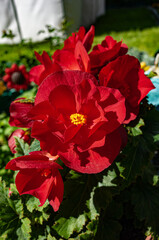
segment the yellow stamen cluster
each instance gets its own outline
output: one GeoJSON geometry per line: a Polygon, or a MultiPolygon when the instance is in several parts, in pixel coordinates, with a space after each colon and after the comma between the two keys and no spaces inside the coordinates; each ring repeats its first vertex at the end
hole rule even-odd
{"type": "Polygon", "coordinates": [[[71,123],[75,124],[76,125],[80,125],[78,124],[82,125],[86,123],[86,116],[82,114],[76,113],[72,114],[70,116],[71,123]]]}
{"type": "Polygon", "coordinates": [[[41,176],[46,177],[51,173],[51,170],[49,169],[44,169],[41,174],[41,176]]]}

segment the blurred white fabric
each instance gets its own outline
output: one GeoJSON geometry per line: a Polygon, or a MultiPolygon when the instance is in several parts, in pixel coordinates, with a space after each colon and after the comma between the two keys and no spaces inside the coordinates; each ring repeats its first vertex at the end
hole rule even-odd
{"type": "MultiPolygon", "coordinates": [[[[97,17],[105,13],[105,0],[14,0],[22,34],[22,38],[27,40],[32,39],[32,41],[40,41],[47,37],[48,37],[48,32],[38,35],[37,33],[41,30],[46,30],[46,25],[50,25],[53,27],[60,29],[62,22],[65,18],[73,24],[70,28],[71,31],[75,31],[82,25],[86,27],[94,23],[97,17]]],[[[20,41],[20,39],[16,20],[12,5],[11,0],[0,0],[0,43],[16,43],[20,41]],[[1,38],[3,30],[11,30],[17,36],[12,40],[5,38],[1,38]]]]}

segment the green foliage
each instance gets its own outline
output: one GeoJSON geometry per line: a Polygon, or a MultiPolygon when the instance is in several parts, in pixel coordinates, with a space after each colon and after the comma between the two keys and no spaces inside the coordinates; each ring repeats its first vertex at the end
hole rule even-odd
{"type": "Polygon", "coordinates": [[[140,221],[144,220],[145,221],[147,226],[150,227],[152,232],[159,234],[159,200],[158,202],[159,196],[159,188],[151,185],[146,182],[141,181],[141,179],[139,179],[137,183],[132,189],[132,202],[134,206],[135,212],[140,221]]]}

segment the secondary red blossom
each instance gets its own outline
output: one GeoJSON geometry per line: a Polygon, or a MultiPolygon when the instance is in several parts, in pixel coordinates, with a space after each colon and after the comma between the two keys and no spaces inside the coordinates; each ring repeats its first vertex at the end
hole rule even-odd
{"type": "Polygon", "coordinates": [[[62,178],[58,170],[63,168],[54,161],[59,157],[57,156],[52,156],[46,152],[40,151],[36,151],[29,153],[30,155],[21,156],[11,160],[6,166],[6,169],[10,169],[14,171],[18,170],[19,171],[16,177],[15,183],[18,191],[20,195],[25,194],[29,194],[34,196],[39,199],[41,207],[45,202],[48,199],[51,206],[53,207],[54,211],[58,210],[63,198],[64,187],[62,178]]]}
{"type": "Polygon", "coordinates": [[[135,119],[139,111],[139,105],[142,99],[147,95],[150,90],[154,89],[154,87],[152,83],[148,77],[144,75],[144,71],[140,68],[140,64],[138,60],[134,57],[129,55],[125,55],[125,56],[118,57],[117,59],[111,62],[106,66],[103,68],[99,74],[100,85],[112,88],[118,89],[125,98],[126,100],[125,105],[126,103],[126,118],[124,122],[126,124],[135,119]]]}
{"type": "Polygon", "coordinates": [[[121,125],[125,118],[125,100],[118,90],[104,87],[98,87],[96,79],[90,74],[79,71],[67,71],[51,74],[40,86],[35,101],[35,107],[33,107],[29,113],[29,117],[33,119],[34,123],[32,127],[32,136],[36,138],[40,141],[42,149],[47,151],[54,155],[58,154],[63,160],[65,164],[71,168],[80,172],[91,173],[95,173],[101,171],[110,165],[119,152],[121,143],[120,135],[116,129],[121,125]],[[74,162],[80,163],[75,166],[74,162]]]}
{"type": "Polygon", "coordinates": [[[26,67],[23,65],[19,66],[16,64],[14,64],[10,67],[12,68],[6,68],[5,71],[6,75],[3,78],[3,79],[7,84],[7,88],[12,89],[12,88],[17,90],[18,91],[22,89],[24,90],[27,89],[30,83],[29,74],[26,70],[26,67]]]}
{"type": "Polygon", "coordinates": [[[89,55],[91,64],[91,67],[92,71],[98,70],[98,72],[100,68],[105,65],[109,62],[115,59],[119,56],[125,55],[127,53],[128,49],[127,45],[122,43],[121,40],[119,43],[110,36],[106,36],[104,41],[102,41],[102,43],[95,46],[94,47],[92,51],[91,51],[89,55]]]}

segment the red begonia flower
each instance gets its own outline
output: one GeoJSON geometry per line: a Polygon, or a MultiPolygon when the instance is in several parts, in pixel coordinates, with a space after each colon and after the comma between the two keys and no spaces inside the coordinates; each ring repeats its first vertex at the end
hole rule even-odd
{"type": "Polygon", "coordinates": [[[32,67],[29,73],[30,77],[30,81],[32,81],[36,83],[38,85],[40,85],[43,80],[49,75],[54,72],[59,71],[61,70],[60,66],[55,63],[53,63],[48,54],[44,51],[43,52],[41,56],[36,52],[35,51],[35,55],[38,61],[41,62],[41,65],[36,66],[32,67]]]}
{"type": "Polygon", "coordinates": [[[16,149],[15,151],[16,146],[16,142],[14,137],[18,137],[24,140],[25,142],[30,143],[31,141],[30,131],[25,131],[21,129],[16,129],[9,137],[8,141],[8,145],[12,153],[16,153],[16,149]]]}
{"type": "Polygon", "coordinates": [[[27,115],[28,113],[32,108],[34,104],[35,103],[31,100],[23,98],[18,98],[11,103],[10,108],[10,115],[9,124],[12,126],[20,127],[25,128],[30,128],[32,126],[33,122],[27,115]]]}
{"type": "Polygon", "coordinates": [[[3,78],[3,79],[7,84],[7,88],[12,89],[12,88],[17,90],[18,91],[22,89],[24,90],[27,89],[30,83],[29,77],[29,73],[26,71],[26,67],[23,65],[19,66],[16,64],[14,64],[10,67],[12,68],[6,68],[5,71],[6,75],[3,78]]]}
{"type": "Polygon", "coordinates": [[[118,57],[119,56],[126,54],[128,50],[128,48],[126,44],[122,44],[122,41],[118,42],[115,40],[110,36],[106,36],[104,41],[102,43],[95,46],[89,55],[90,58],[92,71],[97,68],[98,69],[100,68],[110,61],[111,61],[118,57]]]}
{"type": "Polygon", "coordinates": [[[62,179],[58,169],[62,169],[62,167],[55,162],[55,161],[58,156],[54,157],[47,153],[42,151],[37,151],[29,153],[30,155],[21,156],[11,160],[4,168],[14,170],[19,170],[15,181],[17,189],[20,195],[25,194],[29,194],[34,196],[39,199],[41,207],[45,202],[48,199],[51,206],[53,207],[54,211],[58,210],[63,198],[64,187],[62,179]]]}
{"type": "Polygon", "coordinates": [[[78,41],[82,42],[82,43],[86,50],[88,52],[91,48],[93,42],[95,31],[94,25],[93,27],[92,25],[87,33],[86,32],[86,31],[84,27],[80,27],[78,32],[76,33],[72,33],[72,36],[71,36],[67,39],[64,41],[64,45],[63,49],[71,51],[74,51],[76,44],[78,41]]]}
{"type": "Polygon", "coordinates": [[[80,172],[94,173],[102,170],[110,165],[120,150],[120,134],[114,132],[122,123],[125,118],[125,99],[118,90],[95,85],[98,81],[90,74],[79,71],[65,71],[61,72],[55,73],[46,78],[40,86],[35,99],[35,107],[33,107],[29,113],[29,116],[35,121],[32,128],[32,136],[36,138],[40,141],[42,149],[47,151],[54,155],[62,156],[65,164],[71,168],[80,172]],[[78,152],[82,155],[81,164],[75,166],[74,161],[78,160],[79,156],[78,152]],[[109,146],[114,144],[116,150],[115,150],[109,146]],[[67,159],[70,154],[72,159],[67,159]],[[105,148],[105,156],[102,154],[105,148]],[[115,140],[114,135],[117,135],[115,140]],[[82,161],[85,166],[82,166],[82,161]],[[100,167],[96,167],[97,164],[100,167]]]}
{"type": "Polygon", "coordinates": [[[56,50],[52,57],[55,64],[59,65],[63,70],[80,70],[86,72],[90,72],[90,60],[86,50],[85,49],[83,45],[79,40],[76,44],[73,52],[68,50],[63,49],[61,50],[56,50]]]}
{"type": "Polygon", "coordinates": [[[139,111],[139,105],[142,99],[147,95],[149,91],[153,89],[154,87],[152,83],[149,78],[144,75],[144,71],[140,68],[140,64],[138,60],[134,57],[132,56],[127,55],[119,57],[117,59],[111,62],[100,71],[99,75],[100,85],[109,87],[119,89],[122,95],[125,97],[126,101],[126,118],[124,122],[125,123],[129,123],[130,121],[135,119],[139,111]]]}

